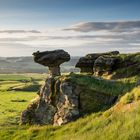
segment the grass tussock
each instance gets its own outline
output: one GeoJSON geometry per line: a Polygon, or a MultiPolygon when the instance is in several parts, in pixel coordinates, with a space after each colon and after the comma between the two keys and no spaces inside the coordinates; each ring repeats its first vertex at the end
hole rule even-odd
{"type": "Polygon", "coordinates": [[[135,87],[131,92],[128,92],[127,95],[126,93],[124,97],[122,97],[121,102],[125,104],[132,103],[134,101],[136,101],[140,99],[140,86],[137,86],[139,87],[135,87]]]}

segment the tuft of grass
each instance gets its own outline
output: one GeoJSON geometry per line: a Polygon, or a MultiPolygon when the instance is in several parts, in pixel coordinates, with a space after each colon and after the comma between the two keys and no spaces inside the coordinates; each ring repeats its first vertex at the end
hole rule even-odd
{"type": "Polygon", "coordinates": [[[132,91],[127,93],[127,95],[126,93],[124,97],[123,95],[123,99],[122,97],[121,102],[125,104],[132,103],[132,102],[140,99],[140,87],[135,87],[132,91]]]}

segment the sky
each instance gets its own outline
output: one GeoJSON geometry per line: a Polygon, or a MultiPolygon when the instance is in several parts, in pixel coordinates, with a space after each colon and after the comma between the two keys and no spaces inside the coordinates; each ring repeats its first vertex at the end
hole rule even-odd
{"type": "Polygon", "coordinates": [[[140,0],[0,0],[0,57],[23,56],[31,56],[33,52],[38,51],[43,51],[59,49],[63,49],[69,52],[73,56],[82,56],[89,53],[105,52],[109,51],[118,50],[122,53],[140,52],[140,0]]]}

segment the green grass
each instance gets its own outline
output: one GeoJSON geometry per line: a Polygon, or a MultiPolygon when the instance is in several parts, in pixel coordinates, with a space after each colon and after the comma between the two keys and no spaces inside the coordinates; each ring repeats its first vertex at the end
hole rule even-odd
{"type": "Polygon", "coordinates": [[[139,140],[140,136],[139,130],[140,128],[140,123],[139,125],[140,119],[140,104],[138,101],[133,108],[132,106],[130,111],[128,109],[125,113],[121,108],[118,113],[117,111],[112,111],[109,116],[104,114],[107,112],[103,113],[103,112],[92,114],[86,117],[80,119],[76,121],[63,126],[58,127],[50,126],[21,126],[13,127],[15,126],[6,127],[0,132],[0,136],[2,136],[4,140],[8,138],[9,139],[10,137],[16,140],[22,139],[23,140],[31,140],[29,139],[36,140],[40,139],[43,140],[94,140],[106,140],[104,139],[111,140],[139,140]]]}
{"type": "MultiPolygon", "coordinates": [[[[3,81],[0,82],[0,140],[47,140],[106,140],[140,140],[140,103],[139,99],[140,95],[140,87],[135,87],[135,84],[138,78],[137,76],[133,77],[123,78],[125,79],[111,80],[113,81],[103,79],[99,79],[95,77],[93,78],[89,76],[74,74],[62,76],[62,80],[67,79],[73,81],[74,84],[78,84],[84,86],[92,91],[99,91],[109,95],[121,95],[120,99],[117,104],[110,109],[102,112],[93,113],[63,126],[57,126],[59,127],[49,125],[45,126],[31,126],[25,125],[21,126],[19,125],[20,117],[21,112],[24,110],[32,99],[37,96],[36,92],[32,92],[32,90],[29,86],[30,92],[24,91],[25,83],[21,81],[26,77],[30,77],[31,75],[26,76],[22,75],[16,79],[13,75],[3,76],[3,81]],[[11,90],[13,91],[6,91],[11,87],[16,87],[20,85],[21,83],[21,91],[11,90]]],[[[35,80],[36,82],[41,83],[44,76],[34,75],[36,78],[41,80],[35,80]]],[[[33,83],[30,80],[27,84],[33,83]]]]}
{"type": "Polygon", "coordinates": [[[10,92],[6,92],[0,93],[0,126],[6,125],[10,125],[14,124],[18,125],[19,123],[19,118],[21,113],[25,108],[26,110],[26,108],[29,103],[31,99],[35,98],[36,94],[33,92],[17,92],[14,91],[10,92]]]}
{"type": "Polygon", "coordinates": [[[140,87],[136,87],[130,92],[129,92],[126,94],[125,95],[121,100],[121,102],[125,104],[132,103],[134,101],[136,101],[140,99],[140,87]]]}
{"type": "Polygon", "coordinates": [[[123,60],[119,65],[118,63],[119,67],[112,75],[112,79],[124,78],[129,77],[129,78],[133,76],[140,76],[140,71],[139,73],[140,69],[140,66],[139,68],[140,64],[140,53],[135,53],[133,54],[120,54],[119,57],[123,60]]]}
{"type": "Polygon", "coordinates": [[[140,52],[136,53],[126,54],[119,54],[119,58],[120,56],[124,61],[128,60],[128,59],[133,61],[136,62],[140,62],[140,52]]]}
{"type": "Polygon", "coordinates": [[[30,80],[30,78],[25,76],[26,75],[21,75],[11,74],[13,75],[9,74],[0,74],[0,81],[17,81],[26,80],[30,80]]]}
{"type": "Polygon", "coordinates": [[[18,125],[20,120],[20,115],[23,110],[26,109],[27,105],[29,105],[30,101],[37,96],[36,92],[39,90],[40,84],[43,82],[40,80],[44,80],[41,74],[39,78],[39,75],[37,74],[38,75],[33,74],[29,74],[25,76],[22,74],[18,75],[12,74],[4,75],[6,74],[1,74],[0,77],[0,116],[0,126],[18,125]]]}
{"type": "Polygon", "coordinates": [[[97,77],[84,75],[80,74],[72,74],[62,77],[62,81],[63,79],[67,79],[71,81],[72,81],[72,82],[85,87],[92,90],[101,92],[105,94],[112,95],[121,95],[131,90],[135,85],[138,78],[132,78],[132,80],[128,79],[114,80],[108,80],[97,77]]]}
{"type": "Polygon", "coordinates": [[[0,81],[25,81],[23,80],[27,81],[31,81],[32,79],[39,80],[37,81],[41,80],[45,80],[43,79],[47,78],[48,75],[46,74],[35,74],[29,73],[31,74],[0,74],[0,81]]]}

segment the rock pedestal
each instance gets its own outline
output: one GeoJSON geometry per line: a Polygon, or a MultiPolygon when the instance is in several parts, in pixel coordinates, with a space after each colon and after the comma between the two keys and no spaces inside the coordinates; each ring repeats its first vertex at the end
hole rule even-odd
{"type": "Polygon", "coordinates": [[[33,53],[34,56],[34,60],[35,62],[45,66],[48,66],[49,68],[49,72],[50,76],[55,77],[55,76],[59,76],[60,74],[60,66],[61,64],[70,60],[70,55],[66,52],[63,50],[56,50],[52,51],[48,51],[42,52],[36,51],[38,52],[33,53]]]}
{"type": "Polygon", "coordinates": [[[61,75],[60,71],[60,67],[58,66],[54,66],[56,67],[49,67],[49,74],[51,77],[60,76],[61,75]]]}
{"type": "Polygon", "coordinates": [[[46,124],[61,125],[69,122],[73,120],[74,120],[80,116],[79,107],[79,99],[78,101],[80,90],[75,87],[72,83],[66,80],[62,81],[61,80],[61,79],[56,80],[53,78],[48,78],[45,83],[45,84],[41,89],[39,93],[39,99],[34,102],[30,105],[28,107],[25,111],[22,112],[21,119],[21,123],[24,124],[28,123],[33,124],[46,124]]]}

